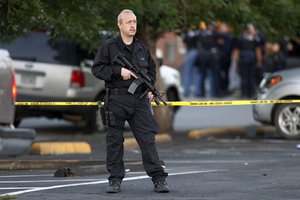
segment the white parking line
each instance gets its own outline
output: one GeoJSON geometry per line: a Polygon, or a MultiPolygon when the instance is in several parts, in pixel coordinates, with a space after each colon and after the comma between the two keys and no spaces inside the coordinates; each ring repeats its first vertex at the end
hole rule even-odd
{"type": "Polygon", "coordinates": [[[147,172],[142,171],[138,171],[136,172],[127,172],[128,175],[141,174],[145,174],[147,172]]]}
{"type": "Polygon", "coordinates": [[[23,190],[37,188],[39,187],[9,187],[1,188],[0,186],[0,190],[23,190]]]}
{"type": "Polygon", "coordinates": [[[23,183],[43,183],[60,182],[83,182],[94,181],[98,180],[99,182],[99,179],[62,179],[64,180],[58,179],[54,179],[52,180],[37,180],[21,181],[0,181],[0,184],[7,183],[16,183],[14,184],[23,183]]]}
{"type": "Polygon", "coordinates": [[[215,164],[222,163],[238,163],[236,164],[243,163],[258,163],[273,162],[277,162],[278,160],[245,160],[174,160],[176,161],[170,160],[165,160],[165,163],[172,164],[205,164],[205,163],[210,164],[217,163],[215,164]]]}
{"type": "MultiPolygon", "coordinates": [[[[11,195],[18,195],[32,192],[43,191],[48,190],[61,188],[78,186],[91,185],[107,183],[109,181],[107,180],[103,180],[101,181],[97,181],[82,183],[78,183],[62,185],[58,185],[46,187],[39,187],[25,190],[21,191],[14,192],[2,194],[0,196],[11,195]]],[[[200,171],[194,171],[184,172],[174,173],[170,173],[169,176],[185,175],[192,174],[205,173],[209,173],[222,171],[224,170],[204,170],[200,171]]],[[[124,178],[123,181],[129,181],[133,180],[146,179],[150,177],[146,175],[144,176],[138,176],[134,177],[124,178]]]]}
{"type": "Polygon", "coordinates": [[[42,174],[38,175],[10,175],[0,176],[0,178],[20,178],[25,177],[23,178],[32,177],[53,177],[53,174],[42,174]]]}

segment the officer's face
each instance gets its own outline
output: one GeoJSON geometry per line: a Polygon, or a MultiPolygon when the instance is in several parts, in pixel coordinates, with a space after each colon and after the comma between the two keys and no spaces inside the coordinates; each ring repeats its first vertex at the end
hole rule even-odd
{"type": "Polygon", "coordinates": [[[118,24],[120,31],[125,35],[129,37],[133,37],[136,33],[137,23],[136,16],[132,13],[123,13],[121,17],[121,19],[118,24]]]}

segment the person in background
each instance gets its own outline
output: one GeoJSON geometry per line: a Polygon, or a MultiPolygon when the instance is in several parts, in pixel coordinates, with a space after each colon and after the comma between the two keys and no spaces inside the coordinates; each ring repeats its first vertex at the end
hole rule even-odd
{"type": "Polygon", "coordinates": [[[222,23],[218,22],[216,26],[215,31],[216,33],[219,37],[217,41],[217,44],[219,49],[220,55],[219,59],[220,71],[220,86],[223,94],[228,94],[229,78],[229,71],[231,63],[232,47],[232,42],[233,38],[231,35],[229,28],[227,24],[223,22],[222,23]]]}
{"type": "Polygon", "coordinates": [[[280,51],[283,56],[284,61],[285,65],[285,67],[289,67],[287,65],[287,58],[289,55],[294,49],[293,43],[291,41],[289,37],[285,36],[284,35],[283,39],[279,40],[278,42],[280,47],[280,51]]]}
{"type": "Polygon", "coordinates": [[[233,61],[237,67],[241,78],[241,98],[253,98],[255,91],[255,76],[256,68],[262,68],[262,56],[259,38],[256,33],[256,30],[253,24],[247,24],[244,33],[235,40],[234,44],[233,57],[233,61]]]}
{"type": "Polygon", "coordinates": [[[255,82],[257,87],[258,87],[260,83],[263,78],[263,63],[264,65],[263,59],[266,53],[266,39],[265,37],[259,30],[255,29],[255,33],[257,38],[258,38],[261,54],[262,66],[258,67],[255,68],[255,82]]]}
{"type": "Polygon", "coordinates": [[[281,50],[280,48],[280,44],[277,42],[268,45],[268,57],[265,59],[264,64],[264,72],[269,73],[275,72],[279,70],[282,70],[286,68],[286,60],[284,54],[281,50]]]}
{"type": "Polygon", "coordinates": [[[201,93],[200,83],[201,79],[201,75],[200,71],[198,67],[195,67],[196,63],[195,62],[198,54],[197,51],[197,47],[196,40],[198,32],[195,30],[194,26],[191,26],[188,30],[188,31],[184,33],[183,38],[183,40],[186,46],[187,51],[184,59],[183,70],[183,82],[184,96],[187,97],[190,95],[190,91],[192,83],[194,83],[194,93],[198,94],[201,93]]]}
{"type": "Polygon", "coordinates": [[[215,33],[213,24],[210,24],[207,28],[205,22],[200,22],[201,31],[197,36],[197,44],[198,56],[196,61],[198,66],[199,66],[202,78],[201,79],[201,93],[195,95],[201,97],[206,97],[206,89],[205,85],[206,81],[206,78],[208,78],[210,85],[211,97],[220,97],[221,95],[220,83],[219,62],[219,50],[217,44],[218,37],[215,33]]]}
{"type": "Polygon", "coordinates": [[[278,42],[280,46],[280,50],[283,54],[286,58],[287,57],[289,53],[293,51],[294,48],[292,43],[289,37],[285,36],[284,35],[283,39],[282,39],[278,42]]]}

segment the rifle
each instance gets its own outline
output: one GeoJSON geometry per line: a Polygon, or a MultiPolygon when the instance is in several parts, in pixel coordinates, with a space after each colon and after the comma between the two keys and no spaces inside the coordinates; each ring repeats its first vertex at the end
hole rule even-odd
{"type": "Polygon", "coordinates": [[[112,63],[117,63],[131,71],[137,76],[137,79],[134,80],[130,86],[128,90],[129,93],[134,94],[138,86],[142,85],[142,84],[146,86],[147,90],[139,97],[141,98],[147,94],[149,90],[150,91],[151,91],[154,96],[154,100],[157,105],[161,104],[160,103],[159,100],[163,102],[165,106],[167,104],[162,98],[163,95],[156,89],[152,83],[152,82],[151,78],[147,75],[147,71],[146,70],[142,70],[138,67],[133,65],[120,53],[113,59],[112,63]]]}

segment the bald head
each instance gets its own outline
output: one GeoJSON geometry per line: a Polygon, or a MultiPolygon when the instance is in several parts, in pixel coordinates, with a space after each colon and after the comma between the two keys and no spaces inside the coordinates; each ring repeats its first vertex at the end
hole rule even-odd
{"type": "Polygon", "coordinates": [[[135,15],[133,12],[133,11],[127,9],[122,11],[121,12],[118,17],[118,26],[120,30],[121,36],[124,42],[126,39],[126,38],[130,40],[131,41],[133,37],[136,33],[137,24],[137,20],[135,15]]]}
{"type": "Polygon", "coordinates": [[[119,14],[117,18],[117,22],[119,23],[122,22],[123,18],[123,15],[126,14],[131,14],[135,16],[134,12],[133,11],[128,9],[123,9],[125,10],[122,10],[119,14]]]}

